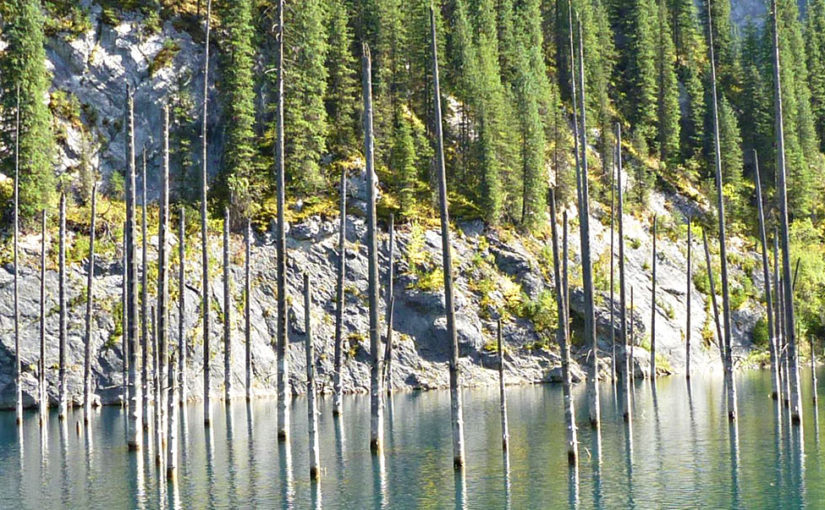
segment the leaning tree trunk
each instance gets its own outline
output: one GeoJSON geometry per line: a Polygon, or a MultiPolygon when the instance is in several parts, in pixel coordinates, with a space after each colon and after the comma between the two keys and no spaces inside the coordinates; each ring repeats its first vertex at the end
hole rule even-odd
{"type": "Polygon", "coordinates": [[[786,326],[786,337],[788,346],[791,418],[793,424],[797,425],[801,424],[802,412],[797,356],[796,333],[794,329],[795,317],[791,276],[790,246],[787,195],[784,135],[784,124],[781,88],[781,66],[779,46],[777,1],[772,0],[771,5],[773,12],[773,54],[775,119],[777,156],[777,192],[779,200],[779,210],[781,234],[782,264],[782,277],[784,281],[784,319],[786,326]]]}
{"type": "Polygon", "coordinates": [[[202,143],[201,202],[201,232],[202,270],[202,304],[203,326],[203,388],[204,426],[211,426],[211,388],[210,365],[211,352],[210,343],[210,303],[208,237],[208,212],[207,208],[208,188],[207,118],[208,110],[208,86],[209,50],[211,19],[211,6],[212,0],[208,0],[207,5],[205,25],[204,70],[202,114],[202,129],[201,133],[202,143]]]}
{"type": "Polygon", "coordinates": [[[374,154],[371,67],[371,60],[369,48],[365,42],[363,46],[362,66],[363,78],[364,126],[366,166],[367,208],[368,279],[369,323],[371,373],[370,389],[371,407],[370,447],[373,452],[380,453],[383,447],[383,411],[382,407],[381,368],[382,362],[380,344],[378,304],[378,261],[376,217],[376,184],[374,165],[374,154]]]}
{"type": "Polygon", "coordinates": [[[687,242],[687,267],[686,290],[686,304],[687,308],[686,325],[686,349],[685,353],[686,363],[686,378],[690,380],[691,374],[691,304],[692,282],[692,263],[691,259],[692,239],[692,234],[691,219],[688,215],[687,222],[688,237],[687,242]]]}
{"type": "Polygon", "coordinates": [[[185,266],[185,247],[186,243],[185,222],[185,207],[181,205],[179,211],[179,233],[178,237],[179,263],[179,276],[178,280],[179,292],[178,339],[177,380],[179,387],[179,400],[181,406],[185,405],[187,399],[186,384],[186,370],[187,350],[186,331],[185,326],[186,306],[185,293],[186,289],[185,266]]]}
{"type": "Polygon", "coordinates": [[[386,296],[387,318],[387,328],[383,372],[383,379],[386,385],[386,390],[388,395],[392,394],[391,372],[393,328],[394,302],[394,215],[390,213],[388,233],[389,231],[388,248],[388,271],[386,296]]]}
{"type": "Polygon", "coordinates": [[[345,272],[346,268],[346,235],[347,179],[346,170],[342,169],[340,189],[340,206],[338,250],[339,257],[337,271],[336,296],[336,313],[334,359],[334,393],[333,416],[341,415],[342,405],[342,392],[341,374],[342,360],[344,297],[345,272]]]}
{"type": "Polygon", "coordinates": [[[232,388],[231,375],[231,360],[232,356],[231,339],[231,312],[230,265],[230,231],[230,216],[229,209],[227,206],[225,209],[223,240],[223,273],[224,301],[223,305],[224,333],[224,398],[227,403],[230,401],[232,388]]]}
{"type": "Polygon", "coordinates": [[[133,92],[130,87],[127,91],[128,98],[127,113],[127,159],[128,165],[127,188],[127,226],[126,230],[127,244],[127,265],[126,270],[127,284],[126,314],[128,327],[126,332],[129,355],[128,394],[128,410],[127,437],[129,450],[140,450],[142,441],[141,384],[141,378],[138,369],[138,362],[141,348],[138,339],[137,324],[138,326],[137,267],[135,239],[136,235],[136,191],[134,125],[134,101],[133,92]]]}
{"type": "Polygon", "coordinates": [[[761,190],[761,180],[757,150],[753,151],[755,169],[754,169],[756,193],[756,198],[758,207],[760,238],[762,251],[763,273],[765,288],[766,307],[769,339],[769,346],[771,365],[771,379],[772,391],[771,396],[775,401],[778,397],[779,388],[778,365],[775,330],[774,328],[773,305],[770,281],[770,268],[768,256],[765,223],[764,209],[761,190]]]}
{"type": "Polygon", "coordinates": [[[66,267],[66,248],[65,244],[66,236],[66,202],[65,191],[61,192],[60,205],[59,248],[59,364],[59,375],[58,416],[60,420],[65,420],[67,413],[66,360],[67,324],[66,267]]]}
{"type": "MultiPolygon", "coordinates": [[[[564,320],[560,320],[556,335],[558,343],[560,347],[562,376],[567,455],[569,464],[576,465],[578,456],[575,417],[575,411],[571,389],[571,380],[569,367],[570,359],[568,329],[564,320]]],[[[553,258],[554,280],[558,316],[562,319],[566,317],[565,311],[567,304],[563,289],[560,268],[555,197],[555,188],[551,188],[550,193],[551,228],[553,258]]]]}
{"type": "Polygon", "coordinates": [[[245,234],[245,248],[244,289],[245,303],[244,307],[245,329],[245,380],[246,399],[249,403],[252,398],[252,356],[251,333],[251,281],[250,277],[251,242],[252,233],[251,220],[247,219],[245,234]]]}
{"type": "MultiPolygon", "coordinates": [[[[166,401],[168,391],[174,399],[174,395],[168,387],[164,391],[163,386],[167,378],[167,370],[171,375],[174,371],[168,361],[168,287],[168,278],[167,273],[168,257],[167,242],[169,207],[169,188],[168,184],[169,174],[169,118],[168,105],[163,106],[163,157],[161,173],[161,189],[159,219],[158,246],[157,316],[157,332],[159,367],[159,399],[156,403],[156,411],[160,416],[160,427],[162,433],[167,430],[166,401]]],[[[157,445],[158,451],[162,456],[162,445],[169,447],[167,438],[161,438],[166,442],[157,445]]]]}
{"type": "Polygon", "coordinates": [[[149,367],[148,358],[148,345],[150,341],[148,334],[149,319],[148,312],[148,283],[147,270],[148,266],[147,231],[147,204],[146,181],[146,152],[144,147],[142,154],[142,171],[141,175],[142,183],[142,221],[141,225],[142,241],[141,288],[141,336],[142,358],[142,381],[143,429],[148,431],[152,412],[158,412],[158,408],[150,408],[151,391],[148,371],[149,367]]]}
{"type": "Polygon", "coordinates": [[[13,310],[15,357],[15,379],[16,421],[17,425],[22,425],[23,420],[21,362],[20,356],[21,352],[20,345],[19,322],[19,291],[18,287],[19,259],[18,253],[19,235],[19,145],[20,123],[20,108],[19,85],[17,89],[15,114],[16,118],[15,129],[15,160],[13,220],[14,224],[13,243],[13,265],[14,269],[13,286],[13,310]]]}
{"type": "Polygon", "coordinates": [[[45,355],[45,341],[46,337],[45,328],[45,314],[46,316],[45,303],[46,290],[45,281],[46,253],[46,238],[47,234],[46,223],[47,214],[44,208],[41,213],[41,230],[42,234],[41,239],[40,268],[40,314],[39,318],[40,336],[40,353],[38,377],[39,385],[39,403],[40,425],[44,425],[47,416],[48,408],[48,396],[46,386],[45,372],[46,368],[45,355]]]}
{"type": "Polygon", "coordinates": [[[449,347],[450,392],[451,396],[451,418],[453,442],[453,459],[455,468],[462,468],[464,464],[464,449],[463,410],[460,380],[459,356],[455,322],[455,308],[453,292],[452,258],[449,225],[448,201],[445,166],[441,100],[435,18],[433,9],[431,5],[430,10],[432,65],[433,93],[437,147],[436,158],[436,169],[438,174],[440,215],[442,242],[442,261],[444,278],[445,306],[449,347]]]}
{"type": "Polygon", "coordinates": [[[590,345],[592,358],[588,373],[587,390],[589,405],[589,414],[591,426],[598,427],[600,418],[598,383],[598,345],[595,321],[595,311],[589,223],[589,196],[587,150],[586,101],[584,69],[584,54],[582,30],[582,24],[578,22],[579,81],[581,96],[581,127],[580,131],[581,141],[581,165],[580,182],[581,192],[579,206],[581,246],[582,256],[582,269],[584,292],[584,341],[586,345],[590,345]]]}
{"type": "Polygon", "coordinates": [[[562,215],[563,220],[562,247],[562,290],[564,307],[563,311],[564,319],[565,334],[567,339],[571,338],[570,328],[569,287],[569,228],[568,212],[565,210],[562,215]]]}
{"type": "Polygon", "coordinates": [[[706,231],[703,228],[703,243],[710,289],[711,299],[711,303],[713,310],[714,320],[717,337],[717,346],[720,352],[721,359],[724,367],[725,359],[724,348],[722,332],[719,318],[714,279],[713,274],[711,257],[707,239],[706,231]]]}
{"type": "Polygon", "coordinates": [[[711,11],[708,7],[708,31],[711,77],[713,123],[714,133],[717,205],[720,251],[721,276],[723,307],[724,339],[725,362],[724,367],[727,390],[727,400],[728,417],[731,422],[736,419],[737,407],[733,368],[731,326],[731,314],[728,279],[725,214],[721,161],[721,149],[719,127],[716,81],[715,60],[713,45],[713,31],[711,11]]]}
{"type": "Polygon", "coordinates": [[[315,364],[311,324],[311,292],[309,280],[309,275],[305,273],[303,278],[304,282],[304,303],[306,346],[307,400],[309,448],[310,478],[316,481],[320,476],[321,472],[320,468],[318,430],[316,400],[315,375],[314,364],[315,364]]]}
{"type": "Polygon", "coordinates": [[[631,363],[628,354],[628,335],[625,270],[623,206],[622,165],[621,125],[617,122],[616,130],[617,172],[618,196],[618,223],[619,257],[620,303],[620,325],[623,348],[624,369],[623,380],[624,393],[623,406],[623,418],[625,422],[631,423],[632,415],[632,410],[630,396],[631,363]]]}
{"type": "Polygon", "coordinates": [[[287,440],[289,425],[289,409],[287,401],[289,397],[289,381],[287,353],[288,343],[287,337],[286,260],[285,215],[284,125],[284,68],[283,47],[284,25],[284,0],[278,0],[276,31],[276,63],[277,87],[275,160],[277,191],[277,318],[277,391],[278,397],[277,434],[279,440],[287,440]]]}
{"type": "Polygon", "coordinates": [[[502,323],[500,317],[497,324],[497,346],[499,357],[499,363],[498,367],[499,377],[500,403],[501,424],[502,438],[502,446],[504,450],[508,450],[508,442],[509,438],[507,412],[506,395],[504,377],[504,354],[502,338],[502,323]]]}
{"type": "Polygon", "coordinates": [[[84,369],[84,422],[89,424],[91,413],[92,401],[91,374],[91,352],[92,330],[93,301],[94,295],[93,290],[95,255],[94,250],[95,236],[96,197],[97,185],[95,182],[92,189],[90,231],[90,236],[89,257],[87,277],[87,287],[85,321],[84,369]]]}
{"type": "Polygon", "coordinates": [[[655,385],[656,376],[656,332],[655,328],[656,322],[656,259],[657,255],[656,246],[657,222],[657,216],[654,214],[653,225],[653,236],[652,276],[651,316],[651,329],[650,372],[650,377],[655,385]]]}

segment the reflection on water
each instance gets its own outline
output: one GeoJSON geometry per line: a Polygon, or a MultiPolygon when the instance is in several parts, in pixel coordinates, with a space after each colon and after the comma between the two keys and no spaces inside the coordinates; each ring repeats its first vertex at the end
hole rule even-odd
{"type": "MultiPolygon", "coordinates": [[[[688,384],[682,377],[661,378],[655,385],[639,380],[635,385],[631,424],[622,422],[622,395],[615,396],[608,381],[601,392],[603,416],[600,429],[588,427],[586,413],[580,413],[580,463],[571,469],[567,464],[561,387],[549,386],[507,387],[510,416],[510,447],[505,455],[501,451],[498,388],[465,391],[467,465],[462,473],[452,466],[449,392],[396,393],[388,400],[387,443],[382,457],[369,452],[369,397],[346,397],[341,417],[333,420],[331,399],[320,399],[319,441],[323,473],[320,483],[310,483],[307,452],[305,398],[292,401],[293,433],[288,443],[276,441],[276,401],[267,399],[215,408],[211,428],[203,428],[201,405],[184,406],[180,418],[180,463],[177,483],[171,483],[154,463],[152,451],[128,452],[124,438],[125,409],[109,406],[94,413],[89,426],[83,426],[82,410],[74,410],[61,422],[53,412],[40,427],[37,411],[27,411],[23,427],[15,426],[13,412],[0,412],[0,507],[7,508],[204,508],[253,507],[280,508],[545,508],[548,502],[567,502],[569,507],[598,508],[700,507],[707,508],[820,508],[825,506],[825,466],[819,446],[819,419],[811,398],[804,398],[803,428],[790,425],[787,409],[770,398],[769,371],[738,373],[739,419],[731,426],[726,418],[722,377],[696,374],[688,384]]],[[[586,408],[584,385],[577,385],[572,393],[578,409],[586,408]]]]}

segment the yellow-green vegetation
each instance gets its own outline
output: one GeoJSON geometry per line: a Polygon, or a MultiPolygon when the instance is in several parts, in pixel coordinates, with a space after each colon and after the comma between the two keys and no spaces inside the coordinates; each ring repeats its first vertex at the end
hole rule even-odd
{"type": "Polygon", "coordinates": [[[366,338],[362,333],[350,333],[347,337],[349,347],[346,352],[349,358],[354,358],[358,353],[359,349],[363,348],[363,344],[366,338]]]}
{"type": "Polygon", "coordinates": [[[179,44],[175,41],[171,39],[164,40],[164,42],[162,47],[151,61],[148,67],[149,76],[153,76],[156,72],[170,65],[180,50],[179,44]]]}

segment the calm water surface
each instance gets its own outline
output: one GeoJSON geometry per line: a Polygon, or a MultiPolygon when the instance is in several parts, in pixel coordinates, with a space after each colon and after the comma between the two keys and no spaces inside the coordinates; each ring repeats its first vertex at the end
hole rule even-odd
{"type": "Polygon", "coordinates": [[[804,372],[804,433],[787,425],[787,416],[770,401],[768,372],[738,373],[739,421],[735,428],[727,424],[720,376],[694,376],[690,389],[682,377],[661,379],[654,393],[649,382],[636,382],[632,428],[622,423],[618,403],[609,383],[601,385],[602,427],[598,435],[588,425],[583,384],[575,389],[581,459],[577,471],[567,467],[560,386],[509,387],[508,392],[511,444],[508,456],[501,453],[497,390],[467,390],[464,395],[467,466],[463,478],[453,474],[448,391],[394,395],[385,415],[385,455],[379,459],[369,452],[369,400],[365,397],[345,398],[343,420],[331,419],[332,399],[321,399],[320,433],[323,476],[319,484],[309,483],[306,428],[306,400],[293,400],[290,444],[277,443],[275,429],[276,401],[266,400],[215,407],[212,430],[204,430],[200,405],[187,406],[182,435],[179,481],[168,485],[146,447],[140,455],[126,451],[124,410],[109,406],[97,412],[88,431],[83,425],[81,411],[73,411],[63,426],[53,413],[42,431],[35,412],[27,412],[22,430],[15,426],[13,412],[0,412],[0,508],[235,508],[239,507],[328,508],[769,508],[825,508],[825,475],[818,417],[810,397],[810,372],[804,372]]]}

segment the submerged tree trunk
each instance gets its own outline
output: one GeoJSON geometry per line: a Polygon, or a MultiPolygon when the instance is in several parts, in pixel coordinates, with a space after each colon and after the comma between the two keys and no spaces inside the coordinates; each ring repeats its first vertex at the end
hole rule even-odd
{"type": "MultiPolygon", "coordinates": [[[[167,421],[172,416],[167,416],[167,409],[166,398],[168,392],[171,400],[174,396],[169,384],[167,388],[162,388],[167,380],[167,371],[172,375],[174,371],[169,360],[168,332],[169,328],[168,303],[168,277],[167,273],[168,259],[169,197],[169,116],[168,105],[163,105],[163,146],[161,176],[161,192],[159,208],[158,259],[157,308],[158,341],[160,370],[159,379],[161,388],[157,411],[160,415],[161,431],[167,430],[167,421]]],[[[157,449],[161,452],[161,444],[157,449]]],[[[168,441],[165,435],[163,440],[168,441]]]]}
{"type": "Polygon", "coordinates": [[[383,379],[386,385],[386,391],[388,396],[392,394],[391,371],[391,366],[393,351],[392,345],[393,335],[392,325],[394,322],[394,315],[395,299],[393,296],[387,306],[387,328],[385,356],[385,361],[383,369],[383,379]]]}
{"type": "Polygon", "coordinates": [[[21,363],[20,354],[19,309],[19,276],[19,259],[18,255],[19,245],[19,148],[20,122],[20,91],[17,85],[15,116],[16,120],[15,125],[15,169],[13,193],[14,197],[13,214],[13,266],[14,270],[13,285],[13,310],[15,357],[15,393],[16,425],[22,425],[23,420],[21,363]]]}
{"type": "Polygon", "coordinates": [[[615,322],[614,277],[614,248],[615,226],[615,202],[614,195],[616,183],[615,176],[615,158],[614,165],[611,169],[610,187],[610,222],[610,296],[609,300],[610,306],[610,314],[611,354],[611,381],[615,392],[617,380],[616,357],[615,322]]]}
{"type": "Polygon", "coordinates": [[[686,290],[686,303],[687,307],[686,322],[686,378],[690,380],[691,374],[691,305],[692,281],[692,262],[691,258],[692,242],[692,234],[691,219],[688,215],[687,222],[687,233],[688,237],[687,244],[687,267],[686,290]]]}
{"type": "Polygon", "coordinates": [[[287,357],[288,342],[287,333],[286,241],[285,232],[285,185],[284,148],[284,67],[283,48],[284,26],[284,0],[277,0],[277,20],[275,29],[276,47],[276,68],[277,82],[275,164],[276,168],[277,210],[277,301],[277,392],[278,396],[277,435],[279,440],[287,441],[289,426],[289,369],[287,357]]]}
{"type": "Polygon", "coordinates": [[[245,334],[245,381],[246,399],[248,403],[252,398],[252,356],[251,333],[251,273],[250,269],[251,263],[251,241],[252,233],[251,220],[247,219],[245,234],[245,261],[244,294],[245,298],[244,302],[245,334]]]}
{"type": "Polygon", "coordinates": [[[91,373],[91,352],[92,330],[93,303],[94,297],[93,288],[95,256],[94,248],[95,240],[96,193],[98,184],[94,183],[92,188],[91,207],[90,234],[89,257],[87,277],[87,287],[85,321],[84,369],[84,422],[89,424],[91,413],[92,402],[91,373]]]}
{"type": "Polygon", "coordinates": [[[122,345],[122,402],[124,407],[128,407],[128,378],[129,356],[128,333],[128,305],[127,301],[128,289],[128,278],[127,269],[129,261],[128,246],[128,221],[124,221],[123,228],[122,251],[123,249],[123,272],[121,290],[121,307],[122,311],[121,315],[122,345]]]}
{"type": "Polygon", "coordinates": [[[621,125],[616,123],[617,180],[618,188],[618,223],[619,257],[620,303],[620,325],[623,348],[624,369],[623,380],[624,395],[623,402],[623,418],[625,422],[630,423],[632,418],[632,411],[630,397],[631,364],[628,353],[628,335],[626,289],[624,245],[623,198],[622,171],[622,146],[621,125]]]}
{"type": "Polygon", "coordinates": [[[634,316],[635,312],[634,299],[634,287],[630,286],[630,322],[629,326],[630,344],[630,379],[631,383],[635,383],[635,355],[634,351],[635,347],[634,324],[634,316]]]}
{"type": "MultiPolygon", "coordinates": [[[[775,325],[776,331],[780,378],[780,397],[786,407],[790,402],[789,380],[786,360],[785,333],[784,311],[783,300],[784,292],[781,290],[777,290],[777,296],[775,312],[776,320],[775,325]]],[[[779,240],[778,229],[774,228],[774,289],[783,289],[779,272],[779,240]]]]}
{"type": "Polygon", "coordinates": [[[455,322],[455,309],[453,291],[452,260],[449,224],[448,199],[446,183],[441,98],[439,75],[436,29],[434,12],[431,5],[430,11],[432,66],[434,110],[435,116],[437,148],[436,155],[436,169],[438,174],[440,215],[442,243],[442,260],[444,279],[445,302],[449,348],[450,391],[451,395],[451,416],[453,443],[453,458],[455,468],[464,467],[464,455],[463,406],[462,402],[458,347],[455,322]]]}
{"type": "Polygon", "coordinates": [[[309,448],[310,479],[316,480],[320,477],[321,472],[320,467],[316,399],[313,340],[311,326],[311,292],[309,280],[309,275],[305,273],[303,278],[304,288],[304,303],[306,346],[307,400],[309,448]]]}
{"type": "Polygon", "coordinates": [[[39,404],[40,424],[44,425],[48,410],[48,395],[46,387],[45,370],[46,370],[45,353],[45,341],[46,337],[45,328],[45,314],[46,316],[45,303],[46,290],[45,281],[46,253],[46,238],[47,234],[46,223],[47,214],[44,208],[41,213],[41,230],[42,234],[41,239],[40,266],[40,316],[39,320],[40,334],[40,353],[38,377],[39,385],[39,404]]]}
{"type": "Polygon", "coordinates": [[[389,235],[388,244],[388,269],[386,299],[387,315],[387,325],[386,342],[384,358],[383,377],[388,395],[392,394],[391,371],[391,366],[393,327],[394,301],[394,215],[390,214],[388,231],[389,235]]]}
{"type": "Polygon", "coordinates": [[[143,429],[148,431],[152,412],[158,412],[157,408],[150,407],[151,394],[148,368],[148,347],[150,340],[148,334],[149,319],[148,312],[148,284],[147,271],[148,265],[147,234],[147,218],[146,203],[147,199],[146,188],[146,153],[145,148],[142,153],[142,170],[141,174],[142,182],[142,217],[141,230],[142,236],[141,241],[142,245],[141,284],[141,336],[142,358],[142,381],[143,429]]]}
{"type": "Polygon", "coordinates": [[[168,480],[174,480],[177,475],[177,431],[178,427],[177,423],[178,403],[176,397],[176,373],[174,369],[176,360],[173,348],[170,346],[169,366],[167,372],[167,439],[166,462],[166,472],[168,480]]]}
{"type": "MultiPolygon", "coordinates": [[[[569,464],[573,465],[577,463],[578,454],[575,419],[575,410],[571,390],[571,380],[569,366],[570,359],[568,330],[565,321],[560,319],[556,335],[560,349],[561,359],[565,425],[566,429],[566,445],[569,464]]],[[[565,311],[567,304],[561,282],[559,254],[555,197],[555,188],[551,188],[550,193],[551,228],[554,277],[558,317],[562,318],[566,317],[565,311]]]]}
{"type": "Polygon", "coordinates": [[[814,336],[812,334],[810,337],[810,363],[812,382],[812,400],[816,405],[817,401],[817,385],[816,364],[816,360],[814,340],[814,336]]]}
{"type": "Polygon", "coordinates": [[[150,312],[151,314],[151,333],[152,355],[152,362],[153,366],[152,375],[153,382],[152,387],[153,393],[152,397],[154,410],[153,417],[153,427],[155,443],[155,461],[156,465],[160,466],[164,456],[163,439],[162,410],[161,397],[163,393],[161,389],[162,381],[160,373],[161,364],[157,324],[157,311],[153,305],[150,312]]]}
{"type": "Polygon", "coordinates": [[[127,188],[127,226],[126,230],[127,242],[127,265],[126,269],[127,285],[126,313],[128,328],[126,332],[129,355],[128,396],[129,416],[127,426],[128,446],[130,450],[140,450],[142,441],[141,413],[141,379],[138,369],[138,362],[140,350],[137,327],[138,305],[137,289],[138,285],[135,239],[136,235],[136,197],[134,123],[134,101],[133,92],[130,87],[127,92],[128,97],[127,140],[127,161],[128,165],[127,188]]]}
{"type": "Polygon", "coordinates": [[[569,221],[566,209],[562,214],[563,220],[562,247],[562,290],[564,307],[563,311],[565,334],[568,341],[571,337],[570,329],[569,288],[569,241],[569,221]]]}
{"type": "Polygon", "coordinates": [[[185,293],[186,289],[185,266],[185,247],[186,243],[185,220],[185,208],[182,204],[179,209],[179,237],[178,241],[179,267],[179,277],[178,282],[179,292],[178,341],[177,378],[179,389],[179,400],[181,406],[185,404],[187,399],[186,384],[186,370],[187,350],[186,331],[185,327],[186,305],[185,293]]]}
{"type": "Polygon", "coordinates": [[[224,347],[224,397],[227,404],[231,398],[232,383],[231,378],[231,360],[232,356],[231,337],[231,308],[232,304],[230,284],[230,215],[229,208],[226,206],[224,215],[223,250],[223,273],[224,301],[223,305],[224,347]]]}
{"type": "Polygon", "coordinates": [[[67,310],[66,267],[65,269],[66,259],[66,202],[65,191],[62,190],[60,200],[59,249],[59,354],[58,409],[58,419],[65,420],[67,413],[66,361],[67,323],[67,310]]]}
{"type": "Polygon", "coordinates": [[[763,275],[765,287],[766,310],[769,339],[769,346],[771,365],[771,383],[772,389],[771,396],[775,401],[778,397],[779,383],[776,340],[774,324],[773,309],[773,305],[770,280],[770,271],[765,224],[764,208],[761,190],[761,180],[757,150],[753,151],[755,169],[754,170],[756,193],[756,199],[758,207],[760,240],[762,251],[763,275]]]}
{"type": "Polygon", "coordinates": [[[211,356],[210,339],[210,301],[208,240],[208,212],[207,207],[208,185],[207,121],[208,105],[208,87],[209,53],[211,18],[211,6],[212,0],[208,0],[207,5],[205,25],[204,70],[201,142],[202,140],[201,205],[201,240],[202,262],[202,305],[203,327],[203,404],[204,426],[211,426],[211,395],[210,360],[211,356]]]}
{"type": "Polygon", "coordinates": [[[655,385],[656,373],[656,332],[655,328],[656,324],[656,278],[657,254],[656,247],[657,225],[657,217],[654,213],[653,224],[653,229],[652,233],[653,237],[652,244],[653,244],[652,269],[651,325],[650,377],[655,385]]]}
{"type": "Polygon", "coordinates": [[[499,364],[498,368],[499,376],[500,404],[502,440],[502,446],[504,450],[508,450],[508,442],[509,438],[507,412],[506,398],[504,376],[504,354],[502,336],[502,323],[500,317],[497,324],[497,347],[499,355],[499,364]]]}
{"type": "Polygon", "coordinates": [[[336,293],[336,312],[334,358],[334,392],[333,415],[337,416],[341,414],[342,406],[342,384],[341,379],[343,335],[344,291],[346,264],[346,233],[347,179],[346,169],[342,169],[340,188],[340,205],[338,249],[338,258],[336,293]]]}
{"type": "Polygon", "coordinates": [[[779,45],[777,1],[772,0],[773,44],[774,93],[777,163],[777,188],[781,235],[782,263],[782,277],[784,281],[784,321],[786,325],[786,335],[790,370],[789,375],[791,418],[793,425],[801,424],[802,412],[797,355],[796,334],[794,330],[795,318],[791,272],[789,228],[787,200],[786,169],[785,161],[783,108],[781,90],[781,67],[779,45]]]}

